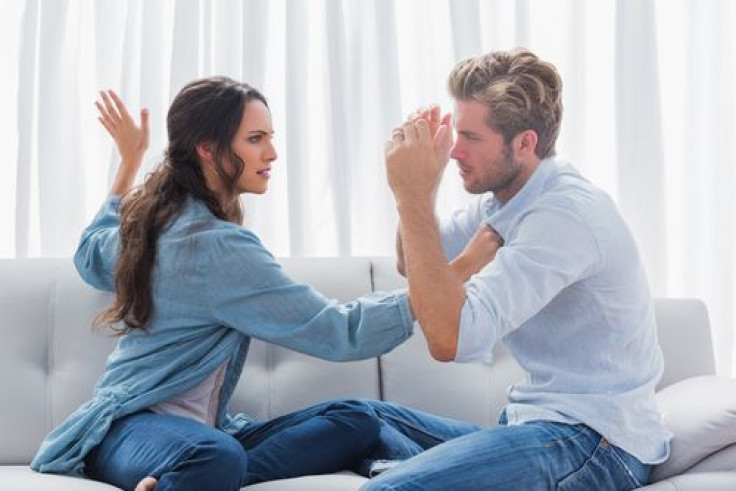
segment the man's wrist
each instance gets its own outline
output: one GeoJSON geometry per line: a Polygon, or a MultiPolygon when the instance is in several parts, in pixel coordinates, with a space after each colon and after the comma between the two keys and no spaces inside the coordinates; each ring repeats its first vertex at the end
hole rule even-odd
{"type": "Polygon", "coordinates": [[[428,214],[434,216],[435,201],[432,197],[421,198],[403,199],[397,198],[396,201],[397,210],[401,218],[402,217],[411,217],[417,215],[424,215],[428,214]]]}

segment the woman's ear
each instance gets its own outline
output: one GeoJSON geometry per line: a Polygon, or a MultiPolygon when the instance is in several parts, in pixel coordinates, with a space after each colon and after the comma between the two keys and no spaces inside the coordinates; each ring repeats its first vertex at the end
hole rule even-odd
{"type": "Polygon", "coordinates": [[[212,165],[214,162],[214,160],[211,143],[207,142],[201,142],[196,145],[196,149],[197,155],[203,164],[212,165]]]}

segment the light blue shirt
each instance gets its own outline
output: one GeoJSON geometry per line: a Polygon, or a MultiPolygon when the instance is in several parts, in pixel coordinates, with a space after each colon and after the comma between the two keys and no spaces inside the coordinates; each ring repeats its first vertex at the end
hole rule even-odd
{"type": "MultiPolygon", "coordinates": [[[[388,352],[412,334],[412,318],[405,294],[369,294],[347,304],[329,300],[309,286],[292,281],[254,234],[246,228],[216,218],[202,202],[189,198],[181,213],[159,238],[157,259],[151,278],[154,312],[146,332],[137,329],[121,337],[116,348],[108,359],[105,373],[96,385],[92,399],[83,405],[47,436],[30,466],[36,471],[80,474],[86,454],[102,440],[114,420],[169,399],[196,386],[223,364],[227,367],[219,398],[216,426],[233,434],[253,420],[243,414],[231,418],[227,412],[229,400],[241,374],[251,336],[304,353],[331,360],[354,360],[374,357],[388,352]]],[[[119,198],[110,197],[84,233],[74,260],[81,277],[95,288],[114,291],[114,269],[118,252],[119,198]]]]}
{"type": "Polygon", "coordinates": [[[493,344],[500,340],[526,373],[525,379],[509,388],[507,414],[509,425],[539,420],[569,423],[584,423],[645,463],[660,463],[668,457],[670,433],[663,427],[653,392],[663,370],[663,359],[657,338],[653,304],[634,239],[611,199],[581,176],[573,167],[552,159],[543,160],[524,187],[504,205],[487,193],[440,225],[447,259],[457,256],[481,223],[491,224],[506,241],[492,262],[466,283],[467,297],[462,309],[456,362],[491,361],[493,344]]]}

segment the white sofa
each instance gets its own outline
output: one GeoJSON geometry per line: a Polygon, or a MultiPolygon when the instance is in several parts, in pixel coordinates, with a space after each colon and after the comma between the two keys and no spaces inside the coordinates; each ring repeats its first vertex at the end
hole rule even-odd
{"type": "MultiPolygon", "coordinates": [[[[0,260],[0,315],[2,330],[0,348],[0,392],[2,399],[0,425],[0,490],[103,490],[116,488],[88,480],[34,473],[27,467],[45,434],[88,398],[115,340],[105,332],[91,331],[91,319],[110,298],[80,282],[70,260],[58,259],[0,260]]],[[[361,362],[340,364],[326,362],[257,341],[253,343],[240,384],[232,402],[232,411],[245,411],[257,418],[268,418],[330,398],[343,397],[380,398],[483,425],[493,425],[504,402],[506,387],[523,375],[511,357],[499,351],[493,365],[441,364],[430,359],[419,331],[409,341],[386,356],[361,362]]],[[[696,300],[657,299],[656,306],[661,344],[665,353],[666,366],[660,389],[687,378],[702,376],[711,383],[734,382],[713,377],[714,366],[707,312],[703,303],[696,300]]],[[[327,295],[345,301],[372,290],[387,290],[404,286],[404,279],[396,275],[392,258],[358,258],[324,259],[311,258],[282,260],[285,269],[297,280],[307,282],[327,295]]],[[[681,462],[683,472],[641,489],[652,491],[679,490],[736,490],[736,446],[727,437],[712,448],[701,448],[698,462],[681,462]]],[[[250,486],[248,490],[357,490],[365,480],[349,472],[327,476],[313,476],[250,486]]],[[[671,395],[685,407],[693,401],[675,394],[671,395]]]]}

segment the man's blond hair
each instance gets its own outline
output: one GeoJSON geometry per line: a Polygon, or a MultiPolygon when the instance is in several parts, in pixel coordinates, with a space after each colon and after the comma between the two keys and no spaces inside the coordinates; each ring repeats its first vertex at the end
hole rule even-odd
{"type": "Polygon", "coordinates": [[[456,99],[466,101],[477,101],[489,108],[488,125],[503,135],[507,145],[519,132],[531,129],[537,133],[538,139],[535,153],[540,159],[555,155],[555,144],[559,134],[563,107],[561,98],[562,81],[555,67],[551,64],[541,60],[533,53],[523,48],[518,48],[511,51],[497,51],[462,61],[456,65],[449,77],[448,84],[451,95],[456,99]]]}

